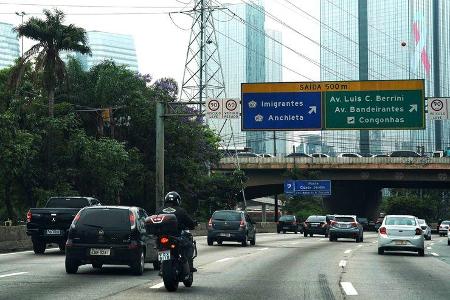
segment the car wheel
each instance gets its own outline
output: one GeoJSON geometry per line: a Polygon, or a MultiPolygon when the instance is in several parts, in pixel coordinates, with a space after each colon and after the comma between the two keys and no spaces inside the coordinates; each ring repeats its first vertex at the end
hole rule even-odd
{"type": "Polygon", "coordinates": [[[327,238],[328,237],[328,233],[325,233],[324,237],[327,238]]]}
{"type": "Polygon", "coordinates": [[[448,244],[450,247],[450,240],[448,240],[448,244]]]}
{"type": "Polygon", "coordinates": [[[241,243],[242,247],[247,247],[248,243],[248,239],[246,235],[244,239],[241,243]]]}
{"type": "Polygon", "coordinates": [[[384,253],[384,249],[380,248],[378,248],[378,253],[379,255],[383,255],[384,253]]]}
{"type": "Polygon", "coordinates": [[[304,237],[307,237],[308,235],[305,231],[304,233],[304,237]]]}
{"type": "Polygon", "coordinates": [[[141,250],[138,257],[131,265],[131,269],[133,274],[138,276],[142,275],[144,271],[145,261],[145,256],[144,251],[141,250]]]}
{"type": "Polygon", "coordinates": [[[286,234],[286,232],[287,231],[283,230],[283,234],[286,234]]]}
{"type": "Polygon", "coordinates": [[[424,249],[420,249],[418,252],[418,255],[422,257],[425,255],[424,249]]]}
{"type": "Polygon", "coordinates": [[[157,262],[153,262],[153,266],[154,270],[160,270],[161,266],[161,264],[158,260],[157,262]]]}
{"type": "Polygon", "coordinates": [[[218,240],[217,243],[218,245],[222,245],[223,243],[223,241],[218,240]]]}
{"type": "Polygon", "coordinates": [[[60,242],[58,246],[59,246],[59,250],[62,252],[66,251],[65,250],[65,242],[60,242]]]}
{"type": "Polygon", "coordinates": [[[33,245],[33,249],[36,255],[37,254],[44,254],[46,247],[46,243],[38,240],[34,240],[36,241],[32,241],[33,245]]]}
{"type": "Polygon", "coordinates": [[[296,230],[295,229],[294,234],[298,234],[298,231],[296,230]]]}
{"type": "Polygon", "coordinates": [[[256,234],[251,241],[250,239],[250,243],[253,247],[256,243],[256,234]]]}
{"type": "Polygon", "coordinates": [[[212,246],[213,244],[213,240],[209,238],[208,237],[207,242],[208,246],[212,246]]]}
{"type": "Polygon", "coordinates": [[[313,233],[308,234],[311,236],[309,237],[313,237],[313,233]]]}
{"type": "Polygon", "coordinates": [[[278,235],[280,232],[278,229],[277,231],[278,235]]]}
{"type": "Polygon", "coordinates": [[[363,242],[364,241],[363,234],[360,239],[360,242],[363,242]]]}
{"type": "Polygon", "coordinates": [[[355,243],[359,243],[361,241],[360,238],[361,237],[356,237],[355,241],[357,242],[355,243]]]}
{"type": "Polygon", "coordinates": [[[329,241],[334,241],[334,237],[331,235],[329,235],[329,241]]]}
{"type": "Polygon", "coordinates": [[[66,273],[71,274],[73,274],[77,273],[78,267],[79,267],[78,263],[74,260],[73,260],[66,258],[65,261],[65,267],[66,273]]]}
{"type": "Polygon", "coordinates": [[[92,267],[96,269],[101,269],[103,265],[102,263],[92,263],[92,267]]]}

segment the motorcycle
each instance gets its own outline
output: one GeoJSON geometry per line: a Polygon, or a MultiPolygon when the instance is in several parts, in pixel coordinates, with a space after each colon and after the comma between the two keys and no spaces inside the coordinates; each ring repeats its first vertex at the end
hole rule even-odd
{"type": "Polygon", "coordinates": [[[177,231],[177,220],[175,214],[152,215],[146,219],[146,228],[148,232],[156,236],[156,245],[158,253],[158,260],[161,264],[160,272],[159,275],[163,278],[164,286],[170,292],[175,292],[178,288],[179,282],[183,283],[185,287],[191,287],[193,283],[193,272],[191,272],[187,255],[182,255],[182,251],[185,251],[184,243],[188,242],[193,244],[194,251],[192,259],[197,258],[197,250],[196,243],[192,235],[187,231],[183,231],[180,237],[177,231]]]}

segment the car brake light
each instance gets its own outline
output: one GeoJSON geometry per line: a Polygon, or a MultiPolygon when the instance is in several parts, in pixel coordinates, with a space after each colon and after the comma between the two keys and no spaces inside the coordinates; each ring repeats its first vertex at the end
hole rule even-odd
{"type": "Polygon", "coordinates": [[[331,227],[332,226],[334,226],[337,222],[333,220],[330,222],[331,227]]]}
{"type": "Polygon", "coordinates": [[[133,213],[133,212],[130,211],[129,213],[129,217],[131,228],[132,229],[134,229],[136,226],[136,219],[133,213]]]}
{"type": "Polygon", "coordinates": [[[75,228],[75,227],[77,223],[80,218],[80,212],[78,212],[75,216],[72,222],[71,227],[71,228],[75,228]]]}
{"type": "Polygon", "coordinates": [[[351,223],[352,227],[357,227],[357,223],[355,222],[353,222],[351,223]]]}
{"type": "Polygon", "coordinates": [[[213,224],[212,223],[212,219],[211,217],[208,223],[208,228],[212,228],[213,224]]]}
{"type": "Polygon", "coordinates": [[[418,228],[416,228],[415,235],[422,235],[423,232],[422,229],[418,228]]]}
{"type": "Polygon", "coordinates": [[[30,209],[27,213],[27,222],[31,222],[32,216],[31,210],[30,209]]]}
{"type": "Polygon", "coordinates": [[[387,235],[387,231],[386,227],[380,227],[379,229],[379,233],[385,235],[387,235]]]}
{"type": "Polygon", "coordinates": [[[169,241],[170,240],[166,237],[161,237],[160,239],[160,243],[163,244],[167,244],[169,241]]]}
{"type": "Polygon", "coordinates": [[[245,221],[242,219],[240,223],[240,228],[244,228],[246,225],[245,221]]]}

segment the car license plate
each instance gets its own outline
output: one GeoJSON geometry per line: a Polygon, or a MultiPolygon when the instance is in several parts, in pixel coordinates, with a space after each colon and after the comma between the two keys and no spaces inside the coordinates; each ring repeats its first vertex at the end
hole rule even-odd
{"type": "Polygon", "coordinates": [[[232,235],[228,233],[220,233],[219,236],[225,237],[229,237],[232,235]]]}
{"type": "Polygon", "coordinates": [[[317,224],[311,224],[311,227],[317,227],[319,225],[317,224]]]}
{"type": "Polygon", "coordinates": [[[395,244],[398,245],[407,245],[407,241],[395,241],[395,244]]]}
{"type": "Polygon", "coordinates": [[[166,250],[164,251],[159,251],[158,254],[158,261],[165,261],[170,260],[171,256],[170,254],[170,250],[166,250]]]}
{"type": "Polygon", "coordinates": [[[61,234],[61,230],[57,229],[48,229],[45,231],[46,235],[59,235],[61,234]]]}
{"type": "Polygon", "coordinates": [[[110,255],[110,249],[105,249],[91,248],[90,251],[90,255],[106,256],[110,255]]]}

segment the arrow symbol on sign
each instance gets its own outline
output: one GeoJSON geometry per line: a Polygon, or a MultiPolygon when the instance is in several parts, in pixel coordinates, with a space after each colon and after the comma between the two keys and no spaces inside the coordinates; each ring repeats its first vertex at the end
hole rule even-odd
{"type": "Polygon", "coordinates": [[[308,114],[317,113],[317,107],[315,106],[311,106],[309,107],[310,109],[309,111],[308,114]]]}
{"type": "Polygon", "coordinates": [[[409,106],[411,107],[409,111],[409,112],[418,111],[418,105],[416,104],[412,105],[409,106]]]}

